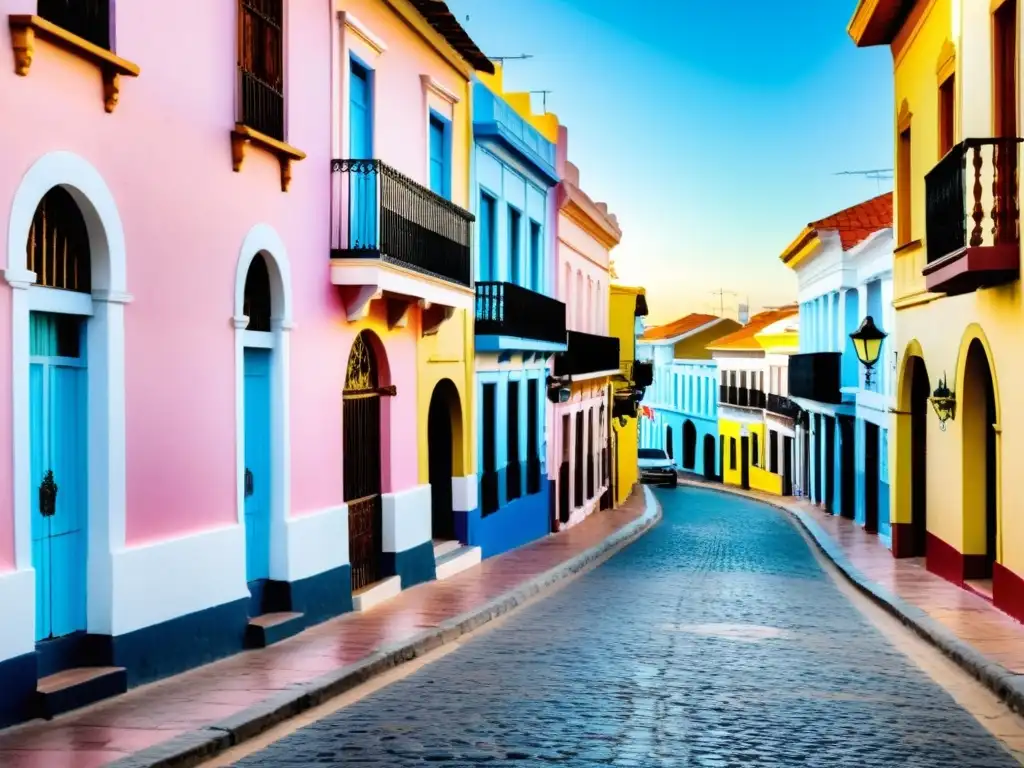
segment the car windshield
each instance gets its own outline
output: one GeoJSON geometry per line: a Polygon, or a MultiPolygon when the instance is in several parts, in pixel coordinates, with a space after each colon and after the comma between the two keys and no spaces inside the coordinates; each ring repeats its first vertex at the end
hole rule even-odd
{"type": "Polygon", "coordinates": [[[639,449],[638,454],[638,458],[645,459],[668,459],[667,455],[663,450],[657,449],[639,449]]]}

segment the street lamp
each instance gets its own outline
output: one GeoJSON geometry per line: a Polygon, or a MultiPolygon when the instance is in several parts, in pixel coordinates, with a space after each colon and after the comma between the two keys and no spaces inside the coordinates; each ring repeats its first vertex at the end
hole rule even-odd
{"type": "Polygon", "coordinates": [[[858,329],[850,334],[858,360],[865,368],[865,386],[870,386],[872,370],[880,355],[882,344],[887,334],[876,326],[872,316],[868,315],[864,319],[858,329]]]}
{"type": "Polygon", "coordinates": [[[945,422],[955,417],[955,404],[956,406],[955,394],[948,389],[946,382],[946,377],[944,373],[933,393],[929,398],[930,401],[940,422],[940,430],[945,431],[946,427],[945,422]]]}

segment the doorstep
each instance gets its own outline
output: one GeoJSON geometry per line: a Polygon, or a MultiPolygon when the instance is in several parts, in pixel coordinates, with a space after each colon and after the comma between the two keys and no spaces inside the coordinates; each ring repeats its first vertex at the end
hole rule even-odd
{"type": "Polygon", "coordinates": [[[192,766],[417,655],[453,641],[626,546],[657,523],[662,514],[652,494],[637,486],[623,506],[591,515],[581,524],[489,559],[453,578],[416,585],[366,613],[350,613],[317,625],[268,647],[249,651],[128,692],[47,722],[37,720],[0,732],[0,764],[6,768],[52,768],[56,766],[95,768],[115,762],[118,767],[192,766]]]}
{"type": "Polygon", "coordinates": [[[1024,710],[1024,625],[997,608],[983,595],[984,585],[979,585],[978,593],[958,586],[926,570],[923,558],[896,559],[879,538],[851,520],[830,514],[807,500],[750,491],[706,481],[681,478],[681,484],[742,496],[763,502],[790,513],[815,541],[822,551],[854,585],[934,645],[1018,711],[1024,710]]]}

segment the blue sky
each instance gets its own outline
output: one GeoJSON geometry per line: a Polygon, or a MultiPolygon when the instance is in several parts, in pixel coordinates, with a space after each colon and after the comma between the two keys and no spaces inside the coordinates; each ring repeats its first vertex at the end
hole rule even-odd
{"type": "MultiPolygon", "coordinates": [[[[892,63],[888,48],[856,49],[845,30],[856,0],[792,0],[782,3],[742,0],[732,4],[694,0],[450,0],[449,6],[488,56],[532,54],[533,59],[506,63],[506,87],[512,90],[551,89],[547,105],[570,130],[570,159],[580,167],[582,188],[617,214],[625,236],[613,255],[621,281],[647,287],[652,322],[664,322],[692,311],[708,311],[719,304],[712,292],[724,287],[757,308],[795,300],[796,279],[777,257],[807,223],[890,189],[892,182],[832,175],[839,171],[892,168],[892,63]]],[[[738,299],[726,295],[726,312],[738,299]]]]}

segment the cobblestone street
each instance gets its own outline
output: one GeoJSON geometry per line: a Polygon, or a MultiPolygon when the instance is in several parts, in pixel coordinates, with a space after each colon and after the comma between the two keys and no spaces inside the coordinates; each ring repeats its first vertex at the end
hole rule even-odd
{"type": "Polygon", "coordinates": [[[243,768],[356,764],[394,767],[426,764],[464,766],[483,764],[595,766],[920,766],[980,768],[1017,765],[1005,748],[936,684],[891,645],[845,597],[818,564],[802,537],[782,515],[761,504],[704,490],[683,488],[658,492],[665,511],[662,524],[612,560],[418,672],[278,742],[239,763],[243,768]]]}

